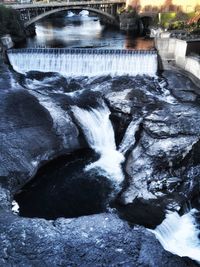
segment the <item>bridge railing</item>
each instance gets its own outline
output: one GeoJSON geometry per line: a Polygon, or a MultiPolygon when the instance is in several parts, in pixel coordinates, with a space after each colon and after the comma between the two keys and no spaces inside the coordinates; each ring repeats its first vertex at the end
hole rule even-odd
{"type": "Polygon", "coordinates": [[[75,3],[84,2],[97,2],[102,3],[100,2],[113,3],[124,3],[127,1],[123,0],[80,0],[82,1],[67,0],[57,1],[54,0],[50,1],[43,1],[26,3],[24,2],[21,3],[16,1],[14,2],[7,3],[4,5],[13,6],[23,6],[27,7],[34,6],[40,6],[40,5],[44,6],[55,5],[55,6],[73,2],[75,3]]]}

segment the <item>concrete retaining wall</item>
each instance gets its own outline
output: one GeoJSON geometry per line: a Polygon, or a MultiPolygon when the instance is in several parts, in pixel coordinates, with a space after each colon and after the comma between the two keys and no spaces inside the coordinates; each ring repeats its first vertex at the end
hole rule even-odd
{"type": "Polygon", "coordinates": [[[196,58],[190,57],[186,57],[185,64],[185,70],[191,73],[195,76],[200,79],[200,60],[196,58]]]}
{"type": "Polygon", "coordinates": [[[173,63],[184,70],[189,72],[195,76],[196,78],[200,79],[200,60],[198,57],[190,56],[186,56],[186,51],[188,54],[188,45],[187,41],[174,38],[160,38],[160,37],[155,39],[155,44],[161,59],[163,69],[167,69],[169,64],[169,63],[173,63]]]}

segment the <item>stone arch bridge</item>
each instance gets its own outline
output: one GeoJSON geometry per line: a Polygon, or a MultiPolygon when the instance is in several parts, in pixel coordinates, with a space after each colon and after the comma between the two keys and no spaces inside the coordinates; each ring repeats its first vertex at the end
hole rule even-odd
{"type": "Polygon", "coordinates": [[[48,3],[36,4],[21,4],[13,5],[12,7],[20,12],[21,18],[24,22],[25,28],[30,26],[39,20],[47,16],[58,12],[70,10],[87,10],[90,12],[96,13],[104,22],[113,25],[118,26],[119,24],[117,17],[117,11],[126,4],[124,0],[96,1],[72,1],[74,2],[68,1],[48,3]]]}

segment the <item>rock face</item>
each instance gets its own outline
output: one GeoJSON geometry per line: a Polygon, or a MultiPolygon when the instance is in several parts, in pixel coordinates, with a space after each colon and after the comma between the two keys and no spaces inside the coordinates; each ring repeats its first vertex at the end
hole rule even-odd
{"type": "Polygon", "coordinates": [[[78,266],[131,266],[135,267],[144,266],[155,267],[153,266],[166,267],[171,266],[176,267],[197,266],[190,263],[188,263],[180,258],[165,251],[151,233],[141,227],[136,227],[132,229],[127,223],[122,221],[115,214],[102,214],[85,217],[81,217],[77,219],[67,219],[61,218],[54,221],[47,221],[43,219],[28,219],[20,218],[9,213],[0,213],[0,264],[2,267],[17,266],[78,266]]]}
{"type": "MultiPolygon", "coordinates": [[[[200,132],[199,128],[200,114],[199,98],[200,92],[198,88],[183,76],[169,72],[164,73],[165,78],[157,81],[151,81],[148,87],[143,87],[123,90],[123,92],[113,92],[106,95],[107,100],[111,108],[116,112],[126,114],[130,118],[132,115],[132,120],[129,125],[122,141],[120,145],[127,154],[125,168],[129,182],[121,197],[121,202],[126,206],[128,218],[131,220],[131,207],[140,205],[144,208],[149,206],[149,210],[154,214],[153,210],[161,207],[178,211],[184,202],[192,198],[199,189],[198,175],[200,170],[199,153],[199,142],[200,132]]],[[[138,222],[135,212],[133,216],[136,222],[145,223],[141,216],[138,222]]],[[[145,222],[154,224],[151,217],[145,222]]]]}
{"type": "Polygon", "coordinates": [[[0,170],[1,184],[2,184],[13,191],[17,190],[33,176],[37,169],[42,163],[60,155],[60,154],[67,153],[80,147],[79,132],[72,120],[67,113],[54,103],[54,100],[47,97],[41,96],[40,100],[29,92],[18,85],[14,85],[16,86],[15,90],[9,90],[10,84],[3,83],[6,88],[1,88],[0,101],[1,105],[0,114],[0,136],[1,150],[0,159],[1,165],[0,170]]]}
{"type": "Polygon", "coordinates": [[[0,77],[0,140],[1,146],[0,163],[0,266],[141,266],[157,266],[162,267],[173,266],[197,266],[189,260],[182,259],[163,250],[153,235],[142,227],[132,228],[115,214],[102,214],[72,219],[60,218],[56,220],[34,219],[21,218],[11,212],[11,204],[14,194],[33,177],[39,167],[45,162],[62,154],[69,153],[87,145],[84,141],[82,132],[77,126],[70,110],[70,106],[75,105],[82,107],[95,107],[98,101],[105,100],[115,118],[115,128],[120,121],[119,138],[119,149],[126,157],[124,168],[126,175],[126,182],[118,200],[118,207],[122,215],[130,221],[139,223],[149,227],[157,225],[162,219],[164,209],[178,209],[188,200],[192,199],[199,191],[199,175],[200,171],[199,154],[199,122],[200,118],[199,93],[198,89],[181,75],[177,80],[177,74],[166,72],[164,78],[136,77],[132,80],[128,77],[113,78],[109,77],[90,80],[85,78],[81,80],[81,86],[76,90],[72,89],[80,82],[74,80],[70,82],[62,78],[62,85],[58,82],[52,85],[58,77],[51,79],[52,75],[36,80],[36,76],[16,77],[10,77],[9,71],[0,66],[0,72],[4,72],[0,77]]]}

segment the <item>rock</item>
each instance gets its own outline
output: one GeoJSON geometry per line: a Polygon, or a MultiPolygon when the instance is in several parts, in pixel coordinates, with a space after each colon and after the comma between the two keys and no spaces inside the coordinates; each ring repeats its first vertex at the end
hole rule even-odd
{"type": "Polygon", "coordinates": [[[5,187],[16,190],[31,178],[38,168],[42,163],[63,153],[67,153],[80,147],[79,134],[78,130],[66,112],[60,110],[56,104],[47,97],[39,102],[36,97],[32,95],[26,90],[18,89],[5,94],[1,92],[0,99],[1,106],[0,115],[0,134],[1,150],[0,159],[1,163],[0,170],[0,177],[5,177],[3,181],[5,187]],[[65,117],[63,119],[63,112],[65,117]]]}
{"type": "MultiPolygon", "coordinates": [[[[77,105],[82,108],[95,107],[104,99],[119,122],[119,147],[126,156],[126,161],[123,166],[126,176],[122,191],[119,195],[117,206],[121,216],[129,221],[149,227],[154,227],[163,219],[165,209],[179,210],[187,200],[191,200],[199,194],[200,152],[199,111],[198,94],[195,89],[184,94],[184,80],[181,75],[175,82],[175,88],[182,91],[181,97],[173,91],[171,79],[173,75],[165,72],[165,78],[137,77],[130,82],[126,82],[127,77],[122,77],[122,87],[119,82],[121,78],[108,78],[100,80],[104,84],[98,87],[98,79],[84,80],[84,86],[88,87],[80,89],[75,80],[61,88],[52,88],[46,80],[41,75],[39,85],[35,82],[34,86],[30,88],[27,81],[21,85],[12,82],[6,72],[0,79],[0,140],[1,144],[0,163],[0,266],[122,266],[197,266],[190,261],[186,261],[165,251],[152,234],[142,227],[131,228],[128,224],[111,212],[109,213],[71,219],[60,218],[54,221],[34,218],[30,219],[19,217],[11,212],[11,204],[15,193],[32,178],[39,167],[44,163],[62,154],[69,153],[84,146],[83,136],[70,111],[71,105],[77,105]],[[127,130],[122,127],[126,125],[127,130]]],[[[187,84],[185,88],[192,87],[192,84],[187,84]]]]}
{"type": "MultiPolygon", "coordinates": [[[[175,97],[175,94],[171,94],[170,91],[173,84],[171,78],[175,79],[171,73],[165,73],[166,78],[166,82],[158,81],[158,85],[153,88],[146,88],[146,93],[143,88],[129,89],[119,93],[115,92],[107,95],[110,106],[119,112],[128,111],[132,116],[132,120],[125,134],[127,144],[134,144],[127,158],[125,166],[128,182],[127,188],[123,192],[121,196],[120,203],[128,206],[127,213],[127,217],[130,217],[130,209],[136,207],[147,205],[159,205],[161,210],[168,208],[174,210],[180,209],[184,202],[197,192],[198,183],[195,175],[191,175],[190,168],[199,165],[199,148],[200,132],[199,128],[200,116],[200,108],[196,98],[188,97],[191,91],[193,95],[198,93],[195,85],[187,81],[185,91],[186,91],[184,105],[183,102],[183,94],[181,100],[175,97]],[[134,105],[141,106],[140,113],[134,109],[134,105]],[[134,201],[140,201],[140,205],[134,201]]],[[[175,83],[175,87],[183,90],[185,82],[185,78],[179,75],[179,80],[175,83]]],[[[139,224],[139,218],[135,221],[139,224]]],[[[141,216],[142,224],[144,221],[141,216]]],[[[154,213],[151,207],[151,212],[154,213]]]]}
{"type": "Polygon", "coordinates": [[[139,133],[143,118],[137,118],[136,116],[135,120],[133,117],[132,120],[128,126],[126,131],[121,142],[119,147],[119,151],[123,154],[126,154],[128,150],[129,151],[133,149],[134,145],[136,145],[137,141],[137,133],[139,133]]]}
{"type": "MultiPolygon", "coordinates": [[[[9,210],[11,207],[11,196],[10,191],[2,187],[0,187],[0,212],[2,212],[6,210],[9,210]]],[[[1,179],[1,184],[3,184],[3,180],[2,182],[3,179],[1,179]]]]}
{"type": "Polygon", "coordinates": [[[118,110],[126,114],[131,114],[132,100],[130,100],[129,95],[132,90],[133,89],[127,89],[121,92],[113,92],[106,95],[106,99],[108,100],[110,106],[116,110],[118,110]]]}
{"type": "MultiPolygon", "coordinates": [[[[140,198],[145,200],[154,199],[158,198],[160,203],[160,197],[163,197],[166,193],[171,195],[171,190],[168,191],[166,183],[172,176],[173,170],[174,172],[176,168],[176,164],[181,164],[184,157],[188,155],[193,146],[198,140],[198,138],[192,136],[176,138],[158,139],[152,138],[145,133],[136,147],[129,156],[126,167],[127,172],[131,178],[130,186],[129,187],[124,194],[124,198],[126,203],[130,203],[136,198],[140,198]]],[[[182,170],[176,178],[179,186],[184,179],[184,170],[182,170]]],[[[176,190],[175,183],[173,189],[176,190]]],[[[185,198],[183,196],[182,202],[185,198]]]]}
{"type": "Polygon", "coordinates": [[[142,227],[131,228],[127,223],[122,221],[114,214],[109,214],[105,213],[97,215],[82,217],[75,219],[68,219],[60,218],[55,221],[47,221],[43,219],[29,219],[21,218],[10,213],[0,213],[0,264],[2,267],[7,266],[98,266],[151,266],[168,267],[166,266],[180,267],[192,266],[192,261],[187,262],[179,257],[166,252],[152,234],[142,227]]]}

